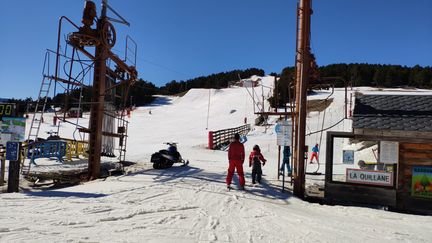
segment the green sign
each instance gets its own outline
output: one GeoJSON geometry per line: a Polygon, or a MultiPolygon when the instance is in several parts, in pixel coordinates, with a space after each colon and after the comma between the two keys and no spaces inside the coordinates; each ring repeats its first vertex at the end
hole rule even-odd
{"type": "Polygon", "coordinates": [[[17,142],[23,142],[25,138],[25,131],[26,119],[24,118],[20,118],[4,117],[1,119],[0,126],[0,133],[3,134],[10,134],[10,141],[17,142]]]}
{"type": "Polygon", "coordinates": [[[412,172],[412,179],[411,194],[412,196],[428,198],[432,198],[432,167],[413,167],[412,172]]]}

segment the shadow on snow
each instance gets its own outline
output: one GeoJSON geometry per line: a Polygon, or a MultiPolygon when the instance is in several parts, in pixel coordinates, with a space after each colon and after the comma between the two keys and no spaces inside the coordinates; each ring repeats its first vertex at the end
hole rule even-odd
{"type": "Polygon", "coordinates": [[[31,192],[25,192],[25,194],[29,196],[42,197],[62,197],[66,198],[68,197],[87,198],[98,198],[107,196],[107,194],[92,193],[76,192],[56,191],[41,191],[33,192],[29,191],[31,192]]]}
{"type": "Polygon", "coordinates": [[[159,106],[168,105],[172,104],[172,100],[166,97],[158,97],[151,103],[144,106],[147,107],[154,107],[159,106]]]}
{"type": "MultiPolygon", "coordinates": [[[[226,173],[219,173],[207,172],[199,168],[191,166],[175,166],[169,169],[155,170],[154,169],[133,173],[137,175],[140,174],[154,176],[153,178],[154,182],[165,183],[169,182],[174,183],[179,179],[178,184],[185,182],[180,179],[197,179],[197,187],[203,185],[199,183],[218,183],[225,191],[226,183],[226,173]]],[[[246,188],[245,193],[268,199],[274,199],[285,200],[293,196],[289,191],[282,192],[278,186],[271,183],[263,178],[263,183],[254,187],[246,183],[246,188]]],[[[237,188],[239,188],[238,174],[234,173],[232,183],[236,185],[237,188]]],[[[245,176],[246,181],[250,180],[252,174],[246,171],[245,176]]],[[[205,191],[215,193],[220,193],[217,191],[202,190],[205,191]]],[[[236,191],[239,189],[234,189],[232,190],[236,191]]]]}

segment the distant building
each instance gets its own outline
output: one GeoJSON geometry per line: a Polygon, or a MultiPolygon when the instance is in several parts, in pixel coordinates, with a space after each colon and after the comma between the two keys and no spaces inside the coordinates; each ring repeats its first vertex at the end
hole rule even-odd
{"type": "Polygon", "coordinates": [[[240,85],[242,87],[257,87],[261,80],[261,78],[253,77],[249,78],[251,79],[245,79],[241,80],[240,85]]]}
{"type": "Polygon", "coordinates": [[[82,116],[83,110],[81,108],[73,107],[74,108],[70,108],[68,112],[68,117],[73,118],[82,118],[82,116]]]}

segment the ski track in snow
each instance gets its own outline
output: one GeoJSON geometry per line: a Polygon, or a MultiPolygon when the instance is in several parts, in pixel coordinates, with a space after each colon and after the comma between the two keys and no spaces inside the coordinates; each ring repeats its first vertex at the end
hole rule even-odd
{"type": "MultiPolygon", "coordinates": [[[[274,128],[253,127],[245,145],[247,155],[254,144],[259,144],[264,155],[269,161],[264,167],[263,185],[255,186],[250,185],[250,168],[244,165],[246,177],[246,191],[237,190],[237,175],[233,179],[233,190],[227,191],[225,183],[227,164],[227,153],[223,151],[211,151],[206,149],[208,131],[242,125],[245,114],[249,122],[254,120],[253,105],[244,87],[218,90],[211,90],[211,103],[208,130],[206,126],[209,90],[193,89],[181,98],[159,98],[168,100],[161,105],[137,108],[132,114],[129,134],[127,160],[139,163],[130,167],[125,175],[94,181],[71,187],[53,190],[36,190],[22,193],[0,194],[0,242],[381,242],[432,242],[432,217],[394,213],[371,208],[320,205],[302,201],[285,192],[280,192],[280,183],[277,179],[277,149],[274,128]],[[153,170],[149,162],[150,154],[165,147],[162,143],[168,141],[179,142],[179,150],[184,158],[190,160],[190,165],[185,167],[175,166],[168,170],[153,170]]],[[[342,115],[344,93],[336,90],[333,103],[328,109],[326,126],[336,122],[342,115]]],[[[308,118],[310,131],[318,128],[319,113],[311,113],[308,118]]],[[[63,136],[72,136],[74,128],[67,124],[62,124],[63,136]]],[[[265,86],[272,86],[273,77],[263,77],[265,86]]],[[[351,123],[345,122],[331,130],[348,128],[351,123]]],[[[45,123],[40,134],[53,129],[50,124],[45,123]]],[[[307,137],[308,144],[312,144],[318,136],[307,137]]],[[[329,93],[323,92],[312,98],[326,97],[329,93]]],[[[81,123],[86,124],[89,116],[85,116],[81,123]]],[[[256,88],[257,95],[261,96],[261,88],[256,88]]],[[[363,88],[363,92],[379,92],[363,88]]],[[[46,114],[46,121],[53,119],[46,114]]],[[[326,170],[322,165],[320,172],[326,170]]],[[[270,91],[264,89],[266,95],[270,91]]]]}

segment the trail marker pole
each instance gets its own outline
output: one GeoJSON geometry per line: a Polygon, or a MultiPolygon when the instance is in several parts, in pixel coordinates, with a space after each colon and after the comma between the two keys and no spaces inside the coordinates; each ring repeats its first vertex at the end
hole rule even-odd
{"type": "Polygon", "coordinates": [[[15,192],[19,192],[19,188],[20,166],[20,159],[21,155],[20,151],[21,147],[21,143],[17,142],[7,142],[6,157],[7,160],[9,160],[8,179],[8,185],[7,192],[10,193],[15,192]]]}

